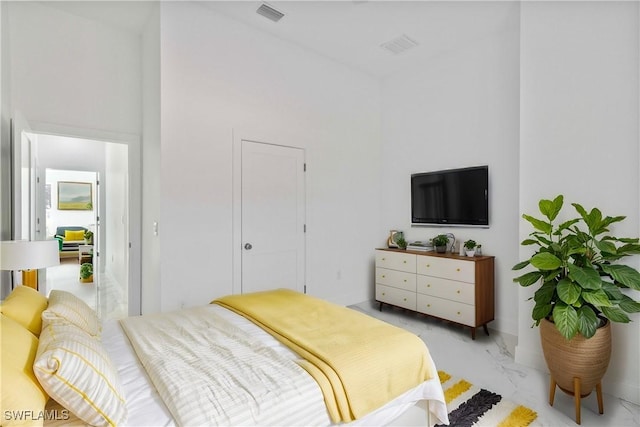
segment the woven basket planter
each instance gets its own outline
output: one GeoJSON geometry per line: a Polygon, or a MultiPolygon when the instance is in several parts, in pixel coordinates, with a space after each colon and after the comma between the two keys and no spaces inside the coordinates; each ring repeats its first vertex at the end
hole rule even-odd
{"type": "Polygon", "coordinates": [[[548,367],[552,377],[560,388],[568,394],[573,395],[575,377],[580,378],[581,385],[580,390],[581,397],[588,396],[600,382],[607,370],[611,354],[611,322],[607,321],[606,325],[597,329],[596,334],[591,338],[587,339],[578,333],[572,340],[566,340],[560,333],[552,322],[543,319],[540,324],[540,333],[543,352],[548,367]]]}

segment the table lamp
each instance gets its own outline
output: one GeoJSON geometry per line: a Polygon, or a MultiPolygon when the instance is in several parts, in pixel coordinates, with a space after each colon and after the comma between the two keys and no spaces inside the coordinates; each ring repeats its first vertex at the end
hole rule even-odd
{"type": "Polygon", "coordinates": [[[37,273],[38,269],[60,264],[59,263],[59,245],[57,240],[28,241],[24,240],[19,240],[15,241],[4,241],[0,242],[0,270],[22,271],[22,284],[38,290],[38,280],[37,273]]]}

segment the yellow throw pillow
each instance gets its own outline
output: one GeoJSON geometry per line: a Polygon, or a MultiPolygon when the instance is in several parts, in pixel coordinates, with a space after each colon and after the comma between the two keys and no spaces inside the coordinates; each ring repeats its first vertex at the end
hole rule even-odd
{"type": "Polygon", "coordinates": [[[0,425],[5,426],[43,426],[45,406],[49,397],[40,385],[34,374],[33,365],[38,346],[38,339],[30,332],[18,323],[4,314],[0,314],[0,345],[1,349],[0,360],[0,371],[2,375],[0,390],[0,425]]]}
{"type": "Polygon", "coordinates": [[[52,398],[85,422],[94,426],[115,426],[123,423],[127,416],[127,407],[117,371],[101,342],[73,324],[67,323],[45,323],[33,368],[36,376],[42,386],[52,398]]]}
{"type": "Polygon", "coordinates": [[[49,295],[49,304],[47,309],[41,313],[45,327],[47,323],[71,323],[82,329],[89,334],[93,336],[100,336],[101,332],[101,323],[94,310],[89,307],[86,303],[76,296],[68,292],[59,290],[52,290],[49,295]]]}
{"type": "Polygon", "coordinates": [[[76,241],[79,240],[84,240],[84,230],[72,231],[74,230],[65,230],[65,233],[64,240],[76,241]]]}
{"type": "Polygon", "coordinates": [[[36,290],[30,287],[24,286],[17,286],[4,301],[0,306],[0,312],[26,328],[37,337],[40,333],[42,324],[41,317],[42,312],[47,308],[47,298],[36,290]]]}

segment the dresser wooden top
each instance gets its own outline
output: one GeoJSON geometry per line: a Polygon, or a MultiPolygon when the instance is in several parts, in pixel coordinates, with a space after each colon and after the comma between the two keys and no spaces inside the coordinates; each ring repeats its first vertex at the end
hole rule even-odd
{"type": "Polygon", "coordinates": [[[438,257],[444,258],[465,260],[468,261],[479,261],[489,259],[494,259],[494,256],[490,256],[484,255],[471,257],[463,256],[453,253],[445,252],[447,253],[438,253],[434,251],[421,251],[407,250],[392,248],[376,248],[376,250],[380,250],[392,252],[405,253],[413,254],[418,255],[438,257]]]}

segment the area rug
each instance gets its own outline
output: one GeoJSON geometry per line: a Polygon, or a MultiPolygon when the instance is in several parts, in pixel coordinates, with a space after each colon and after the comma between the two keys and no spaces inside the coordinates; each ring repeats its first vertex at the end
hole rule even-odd
{"type": "Polygon", "coordinates": [[[477,387],[463,379],[454,377],[443,371],[437,371],[443,387],[448,413],[450,426],[507,427],[519,427],[532,426],[537,417],[537,413],[528,408],[502,398],[499,394],[477,387]]]}

